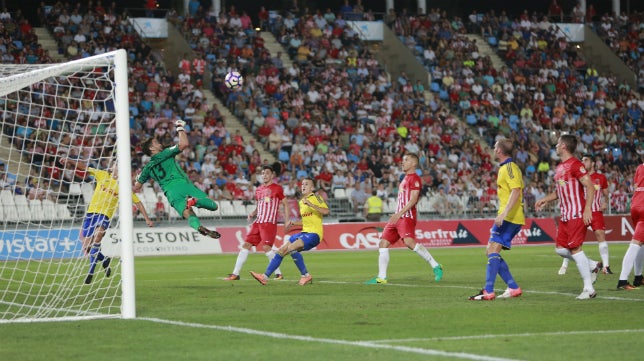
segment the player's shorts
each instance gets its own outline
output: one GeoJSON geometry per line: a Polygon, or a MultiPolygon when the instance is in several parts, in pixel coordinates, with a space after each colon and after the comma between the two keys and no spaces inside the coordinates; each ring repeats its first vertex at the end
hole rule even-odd
{"type": "Polygon", "coordinates": [[[261,223],[254,222],[252,225],[250,230],[246,237],[245,241],[250,244],[257,247],[261,244],[262,245],[273,246],[276,237],[277,231],[277,224],[269,222],[261,223]]]}
{"type": "Polygon", "coordinates": [[[320,238],[318,234],[314,233],[300,232],[290,236],[289,241],[290,243],[294,243],[297,239],[301,239],[304,244],[303,252],[309,250],[317,246],[320,242],[320,238]]]}
{"type": "Polygon", "coordinates": [[[560,222],[557,231],[556,245],[559,247],[569,249],[574,249],[582,245],[585,239],[587,228],[582,217],[563,222],[560,222]]]}
{"type": "Polygon", "coordinates": [[[633,239],[640,242],[644,242],[644,208],[632,207],[631,210],[631,216],[633,224],[635,227],[633,236],[632,240],[633,239]]]}
{"type": "Polygon", "coordinates": [[[592,220],[590,226],[590,227],[593,231],[604,230],[605,230],[605,223],[603,213],[604,212],[598,211],[594,212],[592,212],[592,220]]]}
{"type": "Polygon", "coordinates": [[[381,238],[388,241],[391,245],[403,238],[415,238],[416,219],[413,219],[409,217],[403,217],[398,220],[395,224],[387,223],[384,228],[381,238]]]}
{"type": "Polygon", "coordinates": [[[186,207],[186,201],[189,196],[199,199],[204,198],[208,198],[207,194],[193,184],[186,182],[176,182],[168,187],[169,189],[164,191],[170,205],[177,211],[179,215],[183,217],[183,213],[186,207]]]}
{"type": "Polygon", "coordinates": [[[521,229],[522,225],[509,222],[504,220],[499,228],[495,223],[491,229],[490,237],[488,242],[494,242],[500,244],[502,248],[507,250],[511,249],[511,243],[512,239],[516,236],[521,229]]]}
{"type": "Polygon", "coordinates": [[[109,229],[110,224],[110,220],[107,216],[103,214],[93,213],[87,213],[84,218],[81,230],[81,237],[89,237],[93,236],[96,231],[96,227],[101,227],[105,230],[109,229]]]}

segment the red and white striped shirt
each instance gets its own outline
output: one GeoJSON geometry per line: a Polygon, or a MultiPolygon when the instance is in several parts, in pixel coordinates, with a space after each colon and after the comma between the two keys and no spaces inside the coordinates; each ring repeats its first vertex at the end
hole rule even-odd
{"type": "Polygon", "coordinates": [[[268,185],[261,185],[256,189],[255,196],[257,203],[257,210],[256,223],[277,223],[277,217],[281,201],[285,198],[283,188],[280,184],[272,183],[268,185]]]}
{"type": "Polygon", "coordinates": [[[631,207],[632,209],[636,208],[640,210],[644,210],[644,164],[640,164],[637,169],[634,178],[634,190],[631,207]]]}
{"type": "MultiPolygon", "coordinates": [[[[411,195],[412,191],[416,190],[420,191],[422,187],[422,182],[420,177],[415,173],[411,174],[406,174],[402,181],[400,183],[398,193],[396,212],[400,211],[409,203],[411,199],[411,195]]],[[[417,219],[417,213],[416,204],[414,204],[412,208],[411,208],[405,213],[401,217],[406,217],[411,218],[415,220],[417,219]]]]}
{"type": "Polygon", "coordinates": [[[557,166],[554,178],[558,197],[560,201],[561,221],[565,222],[572,219],[583,217],[583,213],[585,205],[585,192],[583,184],[578,180],[588,174],[582,162],[574,156],[566,161],[561,163],[557,166]]]}
{"type": "Polygon", "coordinates": [[[608,184],[607,179],[605,175],[600,173],[595,172],[591,174],[590,173],[590,177],[595,189],[594,199],[591,206],[592,208],[592,212],[596,212],[601,211],[601,206],[603,194],[603,190],[608,188],[608,184]]]}

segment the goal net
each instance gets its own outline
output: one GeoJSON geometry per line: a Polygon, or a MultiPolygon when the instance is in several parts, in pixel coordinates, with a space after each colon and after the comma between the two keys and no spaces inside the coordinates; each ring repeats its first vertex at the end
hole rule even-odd
{"type": "Polygon", "coordinates": [[[103,242],[121,243],[118,254],[104,254],[112,261],[107,265],[98,260],[91,282],[87,283],[87,276],[90,272],[90,258],[83,248],[80,234],[88,204],[94,191],[93,178],[84,170],[86,166],[109,171],[114,164],[118,164],[118,186],[121,194],[131,194],[131,172],[129,128],[127,58],[124,49],[65,63],[29,65],[0,64],[0,186],[0,323],[68,319],[110,317],[134,318],[134,300],[132,236],[132,197],[121,197],[119,207],[111,221],[109,234],[104,237],[103,242]],[[63,163],[61,159],[72,159],[77,161],[63,163]]]}

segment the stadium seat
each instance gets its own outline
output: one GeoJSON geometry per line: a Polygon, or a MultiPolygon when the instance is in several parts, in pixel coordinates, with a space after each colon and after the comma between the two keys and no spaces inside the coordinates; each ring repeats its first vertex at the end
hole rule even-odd
{"type": "Polygon", "coordinates": [[[78,183],[72,183],[69,185],[69,189],[68,194],[70,195],[77,196],[81,196],[82,194],[81,185],[78,183]]]}
{"type": "Polygon", "coordinates": [[[383,213],[387,214],[391,214],[395,213],[397,202],[396,200],[392,199],[385,199],[383,202],[383,213]]]}
{"type": "Polygon", "coordinates": [[[337,188],[335,189],[334,190],[334,198],[339,199],[344,199],[348,198],[346,191],[346,189],[342,188],[337,188]]]}
{"type": "Polygon", "coordinates": [[[48,220],[43,208],[43,206],[41,200],[35,199],[31,200],[28,200],[28,203],[31,215],[31,220],[34,221],[43,221],[48,220]]]}
{"type": "Polygon", "coordinates": [[[12,191],[8,190],[4,190],[0,191],[0,203],[3,205],[15,205],[14,197],[12,191]]]}
{"type": "Polygon", "coordinates": [[[55,215],[55,219],[58,220],[69,220],[73,219],[73,218],[67,206],[68,205],[63,204],[55,203],[55,210],[56,208],[55,215]]]}
{"type": "Polygon", "coordinates": [[[282,162],[288,163],[290,160],[290,158],[288,152],[283,150],[280,150],[278,156],[278,160],[282,162]]]}
{"type": "Polygon", "coordinates": [[[41,201],[42,212],[43,211],[45,215],[45,220],[54,220],[57,218],[56,211],[57,213],[56,207],[56,203],[48,199],[45,199],[41,201]]]}
{"type": "Polygon", "coordinates": [[[246,207],[243,200],[233,200],[232,203],[234,211],[234,215],[237,216],[245,216],[247,215],[246,211],[246,207]]]}
{"type": "Polygon", "coordinates": [[[231,201],[229,200],[222,200],[220,201],[219,202],[220,209],[221,211],[221,215],[227,217],[231,217],[235,215],[235,210],[231,201]]]}
{"type": "Polygon", "coordinates": [[[6,204],[2,203],[4,221],[9,222],[15,223],[22,220],[20,217],[15,205],[13,204],[6,204]]]}
{"type": "Polygon", "coordinates": [[[431,82],[430,85],[430,89],[432,92],[436,92],[436,93],[440,92],[440,87],[439,83],[435,82],[431,82]]]}
{"type": "Polygon", "coordinates": [[[80,187],[81,187],[81,191],[85,204],[89,204],[93,195],[94,191],[94,185],[91,183],[82,183],[80,187]]]}
{"type": "Polygon", "coordinates": [[[32,221],[31,211],[28,204],[28,201],[25,195],[15,195],[14,198],[15,204],[15,208],[19,216],[19,221],[32,221]]]}

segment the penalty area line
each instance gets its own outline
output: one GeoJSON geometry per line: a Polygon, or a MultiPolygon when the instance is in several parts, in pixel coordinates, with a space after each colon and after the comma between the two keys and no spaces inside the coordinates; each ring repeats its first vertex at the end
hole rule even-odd
{"type": "Polygon", "coordinates": [[[621,330],[599,330],[577,331],[559,331],[553,332],[531,333],[503,334],[492,334],[482,335],[460,336],[427,338],[394,339],[378,340],[370,341],[373,343],[410,342],[453,341],[477,339],[491,339],[496,338],[519,337],[557,336],[576,335],[598,335],[620,333],[644,333],[644,329],[623,329],[621,330]]]}
{"type": "Polygon", "coordinates": [[[366,341],[353,341],[323,338],[317,338],[308,336],[294,335],[229,326],[214,325],[168,320],[156,318],[136,318],[136,320],[140,320],[163,324],[194,328],[209,329],[255,335],[279,339],[287,339],[299,341],[354,346],[359,347],[388,350],[425,355],[449,357],[453,358],[480,361],[521,361],[516,359],[511,359],[459,352],[449,352],[438,350],[413,347],[391,345],[366,341]]]}

